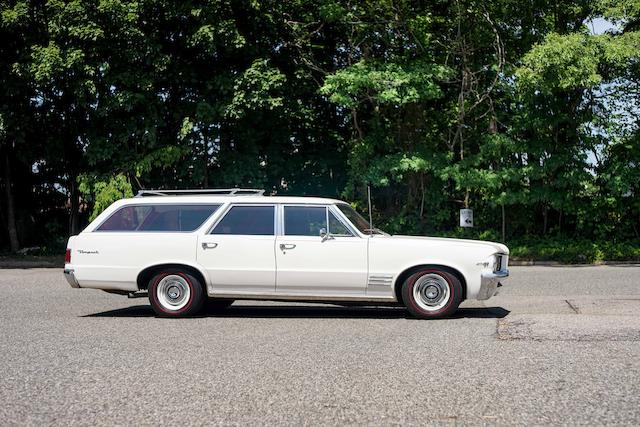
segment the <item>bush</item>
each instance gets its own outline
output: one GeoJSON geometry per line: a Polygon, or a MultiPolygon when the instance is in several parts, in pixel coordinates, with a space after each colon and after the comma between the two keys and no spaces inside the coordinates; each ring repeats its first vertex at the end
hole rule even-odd
{"type": "Polygon", "coordinates": [[[554,239],[536,239],[508,242],[512,259],[521,260],[544,261],[556,261],[564,263],[595,263],[605,261],[640,261],[640,241],[621,242],[576,240],[565,238],[556,238],[554,239]]]}

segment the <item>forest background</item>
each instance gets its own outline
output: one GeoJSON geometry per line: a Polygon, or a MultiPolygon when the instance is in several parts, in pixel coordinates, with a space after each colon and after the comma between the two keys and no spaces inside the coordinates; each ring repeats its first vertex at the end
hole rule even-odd
{"type": "Polygon", "coordinates": [[[366,186],[371,185],[375,225],[391,233],[456,236],[506,241],[515,257],[576,262],[640,260],[640,0],[555,1],[529,0],[450,1],[224,0],[211,1],[125,0],[51,1],[0,1],[0,252],[11,253],[35,245],[37,254],[63,253],[67,237],[76,233],[112,201],[146,189],[251,187],[266,189],[268,194],[317,195],[343,198],[366,213],[366,186]],[[457,216],[460,208],[474,209],[475,228],[460,229],[457,216]]]}

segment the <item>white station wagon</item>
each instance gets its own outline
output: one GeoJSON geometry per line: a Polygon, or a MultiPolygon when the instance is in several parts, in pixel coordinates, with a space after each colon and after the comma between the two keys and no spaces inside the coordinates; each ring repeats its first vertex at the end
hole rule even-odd
{"type": "Polygon", "coordinates": [[[262,190],[142,191],[134,198],[117,201],[104,211],[79,234],[69,238],[66,254],[64,276],[73,288],[92,288],[130,296],[148,296],[152,307],[159,316],[174,317],[194,315],[206,304],[213,309],[225,309],[236,299],[287,300],[335,303],[402,304],[416,317],[429,318],[452,315],[464,299],[486,300],[496,293],[502,279],[508,276],[508,248],[502,244],[480,241],[408,236],[392,236],[374,228],[346,202],[327,198],[264,196],[262,190]]]}

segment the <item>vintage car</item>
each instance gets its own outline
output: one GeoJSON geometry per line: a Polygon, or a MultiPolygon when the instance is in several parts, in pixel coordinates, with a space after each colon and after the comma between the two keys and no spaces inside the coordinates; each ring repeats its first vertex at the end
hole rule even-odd
{"type": "Polygon", "coordinates": [[[69,238],[63,274],[73,288],[92,288],[134,297],[147,295],[154,310],[161,317],[195,316],[206,303],[211,309],[224,309],[238,299],[283,300],[372,305],[401,304],[413,315],[422,319],[451,315],[465,299],[486,300],[496,293],[501,281],[508,276],[508,248],[501,244],[481,241],[426,237],[389,235],[375,228],[346,202],[329,198],[265,196],[263,190],[143,191],[134,198],[119,200],[106,209],[79,234],[69,238]]]}

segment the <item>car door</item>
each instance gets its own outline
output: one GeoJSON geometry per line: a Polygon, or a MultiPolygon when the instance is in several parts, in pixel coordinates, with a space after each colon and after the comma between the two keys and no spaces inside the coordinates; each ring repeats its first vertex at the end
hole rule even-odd
{"type": "Polygon", "coordinates": [[[207,271],[211,280],[214,293],[241,293],[250,294],[273,293],[275,289],[276,270],[275,265],[275,205],[258,204],[260,205],[236,204],[230,206],[227,211],[208,234],[200,235],[197,248],[197,260],[207,271]]]}
{"type": "Polygon", "coordinates": [[[287,294],[301,294],[317,296],[364,295],[366,290],[367,266],[367,240],[355,235],[328,206],[316,205],[285,205],[281,207],[282,233],[276,238],[276,256],[277,270],[276,293],[287,294]]]}

